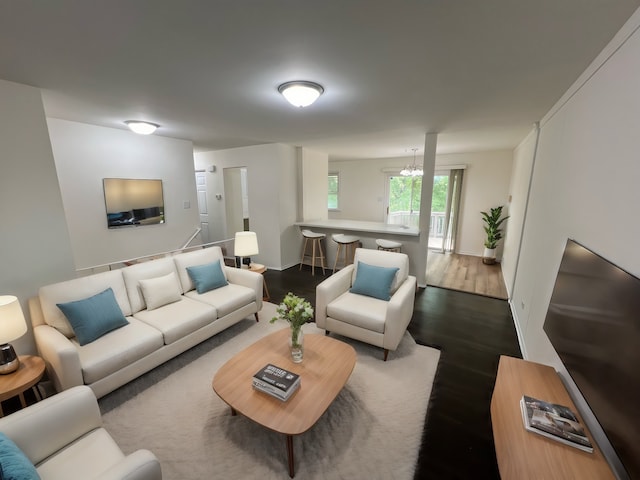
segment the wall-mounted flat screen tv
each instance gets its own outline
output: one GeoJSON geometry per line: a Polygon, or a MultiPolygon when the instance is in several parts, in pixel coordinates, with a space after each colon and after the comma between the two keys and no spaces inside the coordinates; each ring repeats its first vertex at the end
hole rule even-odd
{"type": "Polygon", "coordinates": [[[165,223],[162,179],[138,179],[104,178],[103,184],[108,228],[116,228],[145,225],[160,224],[165,223]]]}
{"type": "Polygon", "coordinates": [[[568,240],[560,265],[544,325],[544,330],[566,368],[603,430],[630,478],[640,478],[640,417],[638,410],[640,403],[640,279],[626,272],[573,240],[568,240]]]}

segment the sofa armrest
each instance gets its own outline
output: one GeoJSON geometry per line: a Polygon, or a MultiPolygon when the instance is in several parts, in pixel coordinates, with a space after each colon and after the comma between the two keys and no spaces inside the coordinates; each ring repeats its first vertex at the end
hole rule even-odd
{"type": "Polygon", "coordinates": [[[387,310],[387,317],[385,321],[385,330],[383,340],[383,348],[391,350],[395,350],[403,337],[413,314],[416,290],[416,277],[412,276],[408,276],[404,283],[399,287],[391,298],[387,310]]]}
{"type": "Polygon", "coordinates": [[[43,400],[8,416],[0,419],[0,430],[13,440],[35,465],[87,433],[101,427],[102,423],[101,415],[96,398],[92,390],[86,386],[78,386],[43,400]]]}
{"type": "Polygon", "coordinates": [[[34,328],[34,335],[39,354],[44,359],[50,379],[52,380],[57,391],[59,392],[84,383],[78,351],[71,341],[56,329],[46,324],[44,325],[39,325],[34,328]]]}
{"type": "Polygon", "coordinates": [[[262,274],[250,271],[246,269],[242,269],[224,266],[227,279],[230,283],[241,285],[255,290],[256,296],[256,302],[259,312],[262,308],[263,290],[263,282],[264,280],[262,274]]]}
{"type": "Polygon", "coordinates": [[[95,480],[161,480],[162,476],[160,463],[153,453],[144,449],[136,451],[129,455],[112,467],[98,476],[95,480]]]}
{"type": "Polygon", "coordinates": [[[317,328],[326,328],[327,306],[334,300],[344,293],[348,291],[351,286],[352,273],[354,268],[352,264],[343,268],[320,283],[316,288],[316,301],[315,316],[317,328]]]}

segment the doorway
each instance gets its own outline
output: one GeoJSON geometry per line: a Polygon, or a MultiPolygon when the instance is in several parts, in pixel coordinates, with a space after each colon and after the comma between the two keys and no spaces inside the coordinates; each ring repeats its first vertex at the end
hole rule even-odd
{"type": "Polygon", "coordinates": [[[232,167],[223,169],[224,190],[226,199],[225,204],[227,238],[231,238],[238,231],[250,231],[250,220],[248,204],[248,188],[247,177],[248,175],[246,167],[232,167]]]}

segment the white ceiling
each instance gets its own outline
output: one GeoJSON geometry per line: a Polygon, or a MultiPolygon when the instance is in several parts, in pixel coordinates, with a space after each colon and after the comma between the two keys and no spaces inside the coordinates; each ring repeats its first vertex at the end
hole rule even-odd
{"type": "Polygon", "coordinates": [[[47,116],[124,129],[124,119],[141,119],[162,124],[156,134],[191,140],[199,151],[275,142],[299,145],[330,154],[331,159],[406,156],[414,147],[423,148],[424,132],[439,132],[438,153],[446,153],[514,148],[593,60],[637,8],[640,0],[225,0],[75,0],[0,0],[0,78],[42,88],[47,116]],[[278,84],[292,80],[312,80],[324,85],[325,93],[313,106],[303,109],[292,108],[277,92],[278,84]]]}

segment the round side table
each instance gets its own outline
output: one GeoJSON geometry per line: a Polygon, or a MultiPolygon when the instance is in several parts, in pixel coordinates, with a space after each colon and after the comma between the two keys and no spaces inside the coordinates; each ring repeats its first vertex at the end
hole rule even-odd
{"type": "MultiPolygon", "coordinates": [[[[265,265],[253,263],[249,266],[249,270],[256,273],[263,274],[268,270],[265,265]]],[[[270,301],[270,296],[266,282],[263,278],[263,300],[270,301]]]]}
{"type": "MultiPolygon", "coordinates": [[[[40,381],[44,374],[45,370],[45,362],[41,357],[29,355],[19,356],[20,364],[19,369],[10,374],[0,375],[0,416],[4,416],[1,403],[3,401],[16,396],[19,396],[22,408],[26,407],[26,402],[23,395],[26,390],[35,386],[40,381]]],[[[41,397],[37,389],[33,389],[37,401],[41,401],[41,397]]]]}

